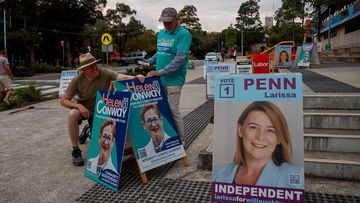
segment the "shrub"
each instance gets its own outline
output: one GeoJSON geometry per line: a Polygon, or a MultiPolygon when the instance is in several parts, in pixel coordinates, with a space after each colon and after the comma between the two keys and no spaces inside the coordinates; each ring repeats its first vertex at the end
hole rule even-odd
{"type": "Polygon", "coordinates": [[[43,100],[40,90],[36,88],[34,84],[29,84],[29,86],[25,88],[16,89],[14,93],[10,98],[10,100],[9,98],[10,106],[8,106],[3,103],[0,104],[0,111],[4,111],[9,109],[21,107],[26,105],[30,103],[38,102],[43,100]]]}
{"type": "Polygon", "coordinates": [[[36,64],[34,67],[35,71],[38,73],[51,73],[55,72],[58,73],[62,71],[63,70],[68,70],[62,66],[53,66],[46,63],[39,63],[41,64],[36,64]]]}
{"type": "Polygon", "coordinates": [[[153,70],[155,70],[155,67],[153,66],[146,66],[142,67],[138,67],[134,69],[134,72],[133,69],[127,69],[126,72],[127,75],[132,75],[134,76],[139,74],[147,76],[146,75],[147,73],[153,70]]]}
{"type": "Polygon", "coordinates": [[[54,67],[49,65],[50,64],[43,63],[39,63],[41,64],[36,64],[34,67],[35,71],[39,73],[50,72],[54,72],[54,67]]]}

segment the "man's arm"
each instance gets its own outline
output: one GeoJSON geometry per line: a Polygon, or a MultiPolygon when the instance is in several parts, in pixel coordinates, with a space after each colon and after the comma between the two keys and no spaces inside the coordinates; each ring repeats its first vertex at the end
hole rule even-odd
{"type": "Polygon", "coordinates": [[[186,59],[187,53],[180,52],[178,53],[177,53],[175,57],[163,70],[157,71],[150,71],[147,75],[147,76],[152,77],[154,76],[157,77],[169,74],[181,68],[186,59]]]}
{"type": "Polygon", "coordinates": [[[65,92],[60,101],[60,104],[65,107],[71,109],[78,109],[82,117],[87,118],[88,118],[90,117],[90,113],[88,109],[81,104],[71,101],[71,97],[65,92]]]}
{"type": "Polygon", "coordinates": [[[150,64],[148,65],[152,65],[156,64],[157,53],[156,55],[156,53],[149,59],[145,61],[148,63],[150,64]]]}
{"type": "Polygon", "coordinates": [[[122,74],[118,74],[116,80],[128,80],[136,78],[138,78],[141,83],[143,83],[145,79],[146,78],[142,75],[138,75],[134,76],[122,74]]]}

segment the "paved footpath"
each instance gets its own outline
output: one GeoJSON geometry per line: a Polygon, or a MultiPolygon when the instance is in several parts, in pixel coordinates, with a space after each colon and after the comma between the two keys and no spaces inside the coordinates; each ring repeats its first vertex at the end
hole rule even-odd
{"type": "MultiPolygon", "coordinates": [[[[0,112],[0,138],[1,142],[0,149],[0,202],[72,202],[96,183],[84,177],[84,166],[75,168],[72,164],[71,153],[71,144],[68,136],[66,124],[67,109],[60,106],[59,101],[56,99],[33,105],[35,108],[11,114],[16,109],[0,112]]],[[[205,102],[205,84],[197,84],[195,85],[185,85],[181,99],[181,111],[185,115],[205,102]]],[[[187,81],[199,78],[202,74],[202,67],[188,72],[187,81]]],[[[79,145],[86,157],[88,143],[84,145],[79,145]]]]}
{"type": "MultiPolygon", "coordinates": [[[[61,107],[58,100],[52,100],[33,105],[35,108],[11,114],[14,110],[0,112],[0,138],[1,142],[0,149],[0,202],[73,202],[85,192],[96,184],[83,176],[84,170],[84,166],[80,167],[74,167],[71,162],[71,146],[66,127],[66,121],[67,109],[61,107]]],[[[168,177],[198,180],[210,181],[211,176],[211,172],[207,171],[201,171],[197,169],[197,160],[200,147],[205,141],[207,137],[212,131],[212,127],[210,124],[203,132],[190,146],[186,151],[190,159],[190,167],[183,169],[180,162],[175,164],[173,168],[168,172],[168,177]]],[[[206,87],[205,84],[186,84],[183,89],[183,93],[180,100],[182,114],[185,115],[193,110],[206,101],[205,96],[206,87]]],[[[351,83],[353,86],[360,87],[360,67],[339,70],[331,68],[327,69],[317,69],[316,72],[323,74],[338,80],[351,83]]],[[[191,81],[202,76],[203,72],[202,68],[198,67],[197,69],[188,72],[187,81],[191,81]]],[[[314,190],[321,192],[322,188],[327,189],[331,182],[316,186],[314,190]]],[[[80,146],[86,156],[88,143],[80,146]]],[[[358,183],[354,183],[355,190],[359,191],[360,187],[358,183]]],[[[312,93],[310,89],[304,87],[304,92],[312,93]]]]}

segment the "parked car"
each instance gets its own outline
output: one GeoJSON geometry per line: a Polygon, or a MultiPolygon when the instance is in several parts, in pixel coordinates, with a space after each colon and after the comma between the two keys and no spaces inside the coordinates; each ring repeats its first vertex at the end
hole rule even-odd
{"type": "Polygon", "coordinates": [[[142,61],[147,58],[147,53],[144,51],[138,51],[136,52],[131,52],[126,56],[119,59],[119,65],[123,65],[127,66],[129,64],[136,64],[139,62],[137,61],[142,61]]]}
{"type": "Polygon", "coordinates": [[[221,57],[221,55],[219,52],[220,56],[216,53],[214,52],[210,52],[206,54],[205,57],[205,61],[215,61],[219,62],[221,57]]]}

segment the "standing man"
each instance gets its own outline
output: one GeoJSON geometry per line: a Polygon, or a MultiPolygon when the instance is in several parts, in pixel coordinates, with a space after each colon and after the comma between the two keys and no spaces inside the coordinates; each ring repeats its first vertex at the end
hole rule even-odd
{"type": "Polygon", "coordinates": [[[80,66],[78,69],[81,73],[73,78],[60,101],[61,105],[70,109],[68,116],[68,130],[73,148],[72,154],[73,160],[73,164],[76,166],[80,166],[84,164],[84,161],[81,155],[81,151],[78,146],[79,136],[79,125],[81,121],[87,119],[91,129],[93,117],[93,111],[96,100],[96,91],[100,89],[108,89],[112,80],[124,80],[138,78],[142,83],[144,80],[144,75],[131,76],[122,74],[118,74],[106,68],[99,68],[96,63],[101,60],[96,60],[90,53],[79,55],[80,66]],[[78,95],[78,101],[76,102],[71,99],[76,95],[78,95]]]}
{"type": "Polygon", "coordinates": [[[0,54],[0,102],[2,99],[8,105],[10,105],[9,100],[10,96],[12,95],[14,91],[11,80],[15,79],[14,78],[14,77],[9,66],[9,63],[7,57],[6,51],[1,51],[0,54]],[[5,95],[5,98],[3,99],[3,91],[4,91],[6,87],[7,91],[5,95]]]}
{"type": "Polygon", "coordinates": [[[160,77],[165,89],[168,99],[169,104],[173,114],[179,134],[184,144],[185,139],[184,134],[184,128],[183,119],[179,110],[179,105],[181,90],[185,82],[186,72],[188,61],[188,55],[191,42],[191,35],[187,29],[180,25],[177,16],[177,12],[174,8],[168,7],[163,10],[159,19],[160,22],[163,22],[164,28],[159,32],[157,40],[157,53],[150,59],[148,61],[150,65],[156,64],[156,71],[150,71],[146,76],[153,77],[160,77]]]}

